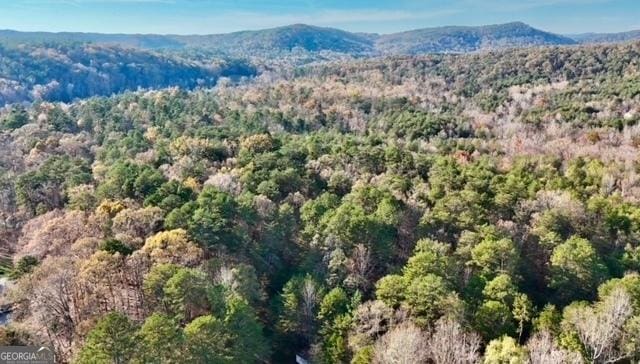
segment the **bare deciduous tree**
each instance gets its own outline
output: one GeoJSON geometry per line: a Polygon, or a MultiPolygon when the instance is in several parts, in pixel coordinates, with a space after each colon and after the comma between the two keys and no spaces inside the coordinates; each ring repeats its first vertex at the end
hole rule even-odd
{"type": "Polygon", "coordinates": [[[64,361],[69,359],[78,325],[82,319],[83,311],[81,300],[81,293],[78,286],[74,281],[78,271],[70,259],[57,257],[45,259],[30,276],[25,276],[10,293],[12,301],[19,303],[17,312],[29,314],[22,322],[24,327],[28,327],[38,340],[52,344],[58,357],[64,361]]]}
{"type": "Polygon", "coordinates": [[[67,254],[70,248],[75,241],[81,238],[92,237],[100,238],[103,234],[96,222],[91,215],[87,215],[79,211],[69,211],[55,210],[34,218],[27,222],[22,229],[22,235],[18,241],[14,259],[16,260],[26,255],[31,255],[41,259],[49,255],[60,256],[67,254]]]}
{"type": "Polygon", "coordinates": [[[359,350],[363,347],[372,344],[382,335],[390,329],[395,323],[394,311],[379,300],[365,302],[359,306],[354,313],[352,331],[349,337],[349,345],[354,352],[359,350]]]}
{"type": "Polygon", "coordinates": [[[370,250],[362,244],[357,244],[353,250],[352,256],[349,260],[347,266],[349,273],[348,280],[351,285],[366,292],[370,289],[371,283],[370,277],[373,270],[373,264],[370,250]]]}
{"type": "Polygon", "coordinates": [[[437,322],[434,331],[429,339],[427,346],[430,359],[436,364],[468,364],[477,363],[479,359],[479,351],[481,340],[477,334],[466,332],[458,322],[448,317],[444,317],[437,322]]]}
{"type": "Polygon", "coordinates": [[[587,358],[590,362],[599,363],[611,363],[616,362],[627,357],[627,355],[620,347],[619,343],[623,338],[624,332],[623,328],[626,321],[632,314],[633,310],[628,293],[623,288],[618,288],[609,294],[604,300],[600,302],[594,307],[590,306],[579,308],[577,313],[570,318],[570,320],[574,327],[579,338],[584,345],[587,358]]]}
{"type": "Polygon", "coordinates": [[[163,213],[161,209],[157,207],[149,207],[137,209],[133,208],[121,210],[113,219],[112,231],[116,238],[128,244],[137,248],[141,247],[144,243],[145,239],[160,228],[163,220],[163,213]]]}
{"type": "Polygon", "coordinates": [[[379,364],[416,364],[428,362],[428,347],[427,343],[428,339],[427,334],[421,330],[413,323],[407,322],[394,328],[381,337],[375,345],[375,350],[374,363],[379,364]]]}
{"type": "Polygon", "coordinates": [[[534,334],[527,343],[527,348],[529,355],[529,363],[534,364],[562,363],[569,364],[578,364],[584,362],[579,354],[580,353],[571,352],[562,349],[557,346],[549,332],[544,331],[534,334]]]}
{"type": "Polygon", "coordinates": [[[316,312],[316,308],[321,298],[318,286],[312,279],[305,279],[302,288],[301,292],[302,304],[302,309],[304,317],[308,318],[308,321],[312,321],[315,317],[316,312]]]}

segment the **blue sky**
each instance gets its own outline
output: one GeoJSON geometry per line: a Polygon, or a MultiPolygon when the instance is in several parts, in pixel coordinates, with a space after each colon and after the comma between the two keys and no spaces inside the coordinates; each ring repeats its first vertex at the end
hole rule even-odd
{"type": "Polygon", "coordinates": [[[247,29],[259,29],[295,23],[303,23],[340,28],[352,31],[387,33],[418,28],[446,25],[476,25],[500,23],[519,20],[545,30],[561,33],[598,32],[613,32],[640,29],[640,0],[354,0],[260,0],[15,0],[0,0],[0,29],[48,31],[75,31],[117,33],[208,34],[228,32],[247,29]]]}

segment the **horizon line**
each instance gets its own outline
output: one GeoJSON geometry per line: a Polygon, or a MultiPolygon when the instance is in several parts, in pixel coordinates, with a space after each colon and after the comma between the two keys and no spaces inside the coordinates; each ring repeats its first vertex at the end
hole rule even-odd
{"type": "Polygon", "coordinates": [[[132,33],[123,32],[77,31],[67,30],[23,30],[11,28],[0,28],[0,32],[32,33],[63,34],[86,34],[109,35],[116,36],[120,35],[129,36],[164,36],[168,37],[175,36],[185,37],[194,36],[212,36],[225,35],[248,32],[258,32],[268,30],[298,26],[305,26],[326,29],[337,30],[354,34],[387,35],[430,29],[437,29],[457,27],[458,28],[475,28],[513,24],[523,24],[535,29],[549,33],[564,36],[573,36],[595,34],[616,34],[640,31],[640,28],[633,27],[627,30],[608,32],[590,32],[562,33],[550,31],[540,27],[534,26],[526,22],[518,20],[499,23],[491,23],[479,25],[468,25],[454,24],[438,26],[414,28],[392,32],[360,32],[347,30],[343,28],[312,24],[308,23],[290,23],[276,26],[260,28],[248,28],[243,30],[239,30],[216,33],[173,33],[131,32],[132,33]]]}

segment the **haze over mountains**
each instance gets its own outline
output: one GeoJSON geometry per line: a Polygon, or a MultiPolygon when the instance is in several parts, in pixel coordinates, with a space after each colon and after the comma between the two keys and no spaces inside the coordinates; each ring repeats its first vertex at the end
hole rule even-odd
{"type": "Polygon", "coordinates": [[[364,33],[353,33],[337,29],[298,24],[262,30],[209,35],[112,34],[88,33],[63,33],[0,31],[0,42],[7,44],[18,44],[26,42],[86,42],[156,50],[176,50],[188,48],[203,48],[232,56],[252,56],[300,50],[311,52],[325,51],[353,55],[409,55],[425,53],[460,53],[519,47],[566,45],[582,43],[599,43],[627,41],[640,38],[640,31],[610,34],[585,34],[565,36],[539,30],[521,22],[482,26],[452,26],[421,29],[385,35],[364,33]]]}

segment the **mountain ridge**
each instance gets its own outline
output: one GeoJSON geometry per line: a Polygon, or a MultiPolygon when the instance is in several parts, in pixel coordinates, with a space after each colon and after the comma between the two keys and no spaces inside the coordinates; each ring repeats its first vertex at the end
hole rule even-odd
{"type": "Polygon", "coordinates": [[[640,39],[640,29],[623,32],[611,33],[585,33],[570,35],[571,38],[582,44],[597,43],[617,43],[631,41],[640,39]]]}
{"type": "Polygon", "coordinates": [[[509,23],[480,26],[451,26],[431,28],[427,28],[381,36],[377,42],[377,47],[385,53],[398,54],[444,53],[440,51],[445,49],[447,53],[466,53],[475,51],[518,47],[523,46],[558,45],[571,45],[577,43],[572,39],[537,29],[522,22],[513,22],[509,23]]]}
{"type": "Polygon", "coordinates": [[[229,33],[203,35],[145,34],[61,32],[23,32],[11,30],[0,30],[0,43],[12,45],[33,42],[76,42],[106,44],[155,50],[170,50],[192,48],[202,48],[233,56],[254,56],[269,53],[289,53],[296,50],[311,52],[330,52],[353,55],[410,55],[428,53],[461,53],[518,47],[567,45],[590,43],[608,43],[640,39],[640,31],[606,34],[592,33],[573,35],[560,35],[535,28],[523,22],[508,23],[478,26],[454,26],[430,27],[387,34],[369,33],[356,33],[334,28],[302,24],[297,24],[258,30],[248,30],[229,33]]]}

